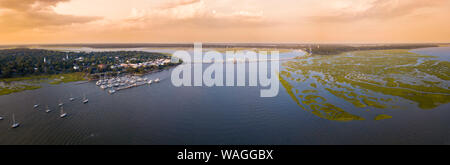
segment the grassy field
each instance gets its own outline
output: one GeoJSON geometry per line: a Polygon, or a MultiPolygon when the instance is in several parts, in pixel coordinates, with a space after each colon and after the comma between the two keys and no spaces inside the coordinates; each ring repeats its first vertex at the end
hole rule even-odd
{"type": "Polygon", "coordinates": [[[8,83],[10,82],[14,82],[30,80],[36,80],[47,79],[51,77],[51,75],[32,75],[23,77],[8,78],[4,78],[0,79],[0,81],[8,83]]]}
{"type": "Polygon", "coordinates": [[[4,83],[3,86],[0,86],[0,95],[4,95],[13,93],[20,92],[27,90],[33,90],[41,88],[42,87],[36,84],[43,83],[48,83],[54,85],[58,84],[71,82],[82,81],[86,80],[86,76],[85,73],[79,72],[75,72],[77,73],[69,73],[50,75],[34,75],[23,77],[12,78],[8,78],[0,79],[0,81],[4,83]]]}
{"type": "Polygon", "coordinates": [[[5,95],[13,93],[20,92],[28,90],[33,90],[41,88],[41,86],[33,85],[14,85],[16,86],[4,87],[0,87],[0,95],[5,95]]]}
{"type": "Polygon", "coordinates": [[[71,73],[63,74],[53,75],[49,77],[49,78],[51,82],[48,83],[52,84],[56,84],[65,83],[71,82],[82,81],[86,80],[86,76],[85,73],[77,72],[75,73],[71,73]]]}

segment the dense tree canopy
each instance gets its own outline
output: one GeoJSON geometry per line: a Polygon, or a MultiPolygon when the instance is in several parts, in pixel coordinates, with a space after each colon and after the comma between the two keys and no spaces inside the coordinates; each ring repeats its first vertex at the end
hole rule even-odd
{"type": "Polygon", "coordinates": [[[69,52],[35,49],[19,48],[21,49],[8,49],[0,50],[0,78],[4,78],[28,75],[48,74],[67,73],[81,71],[83,72],[94,73],[109,71],[118,71],[118,69],[109,67],[112,66],[128,62],[133,63],[137,63],[164,58],[169,58],[167,54],[138,51],[119,51],[97,52],[69,52]],[[99,64],[103,64],[107,67],[99,68],[99,64]],[[74,66],[78,66],[80,69],[74,69],[74,66]]]}

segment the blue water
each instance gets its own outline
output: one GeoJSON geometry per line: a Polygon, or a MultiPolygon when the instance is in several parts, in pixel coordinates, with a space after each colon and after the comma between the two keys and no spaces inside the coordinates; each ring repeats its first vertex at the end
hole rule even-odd
{"type": "Polygon", "coordinates": [[[450,61],[450,47],[435,47],[433,48],[427,48],[415,49],[410,52],[412,52],[420,54],[428,55],[436,57],[433,59],[444,61],[450,61]]]}
{"type": "Polygon", "coordinates": [[[344,122],[332,121],[318,117],[310,112],[300,109],[281,84],[279,93],[276,97],[266,98],[260,97],[260,87],[176,87],[172,85],[170,78],[171,70],[167,70],[146,76],[152,79],[159,78],[163,80],[159,83],[120,91],[113,95],[99,89],[94,82],[84,83],[70,83],[58,85],[45,85],[41,89],[0,96],[0,115],[6,118],[0,122],[0,144],[450,144],[450,113],[448,104],[440,106],[432,110],[422,110],[417,108],[396,110],[384,109],[394,118],[380,121],[371,120],[344,122]],[[58,117],[57,103],[60,98],[65,102],[65,110],[69,115],[64,120],[58,117]],[[10,117],[13,112],[21,125],[18,129],[10,129],[10,117]],[[53,111],[49,115],[42,111],[44,105],[50,105],[53,111]],[[82,104],[79,97],[86,95],[91,101],[87,104],[82,104]],[[68,99],[72,95],[79,98],[72,103],[68,99]],[[35,103],[40,103],[41,107],[37,110],[32,108],[35,103]]]}

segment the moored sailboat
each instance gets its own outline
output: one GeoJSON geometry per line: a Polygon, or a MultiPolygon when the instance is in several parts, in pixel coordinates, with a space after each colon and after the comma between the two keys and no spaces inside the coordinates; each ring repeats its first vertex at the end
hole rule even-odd
{"type": "Polygon", "coordinates": [[[11,126],[11,128],[16,128],[20,126],[20,123],[17,123],[15,120],[15,114],[13,114],[12,117],[13,122],[11,126]]]}
{"type": "Polygon", "coordinates": [[[85,95],[83,98],[83,103],[85,104],[89,102],[89,101],[86,97],[85,95]]]}
{"type": "Polygon", "coordinates": [[[61,100],[60,98],[58,106],[62,107],[64,104],[61,100]]]}
{"type": "Polygon", "coordinates": [[[45,111],[47,113],[51,112],[51,111],[48,105],[47,106],[47,107],[45,111]]]}
{"type": "Polygon", "coordinates": [[[64,112],[63,107],[61,107],[60,114],[60,118],[63,118],[67,116],[67,113],[64,112]]]}
{"type": "Polygon", "coordinates": [[[74,101],[75,99],[72,95],[71,93],[71,97],[69,99],[70,101],[74,101]]]}

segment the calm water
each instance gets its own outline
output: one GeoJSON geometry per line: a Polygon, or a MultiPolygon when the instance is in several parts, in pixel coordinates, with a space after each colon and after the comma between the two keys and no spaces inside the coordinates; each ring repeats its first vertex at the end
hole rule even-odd
{"type": "MultiPolygon", "coordinates": [[[[0,144],[450,144],[450,104],[444,104],[430,110],[424,110],[415,106],[397,109],[380,109],[394,118],[382,120],[369,120],[342,122],[325,119],[311,113],[300,108],[284,86],[280,83],[280,91],[277,97],[269,98],[259,98],[261,87],[174,87],[170,81],[171,69],[146,76],[152,79],[159,78],[163,80],[159,83],[148,86],[143,86],[118,92],[114,95],[110,95],[98,88],[94,82],[84,83],[70,83],[58,85],[45,85],[41,89],[0,96],[0,113],[5,119],[0,122],[0,144]],[[68,118],[60,119],[57,107],[59,98],[65,102],[65,110],[68,114],[68,118]],[[10,117],[13,112],[21,125],[18,129],[10,129],[10,117]],[[85,94],[89,99],[89,104],[81,104],[81,98],[85,94]],[[44,112],[45,105],[49,105],[53,111],[48,114],[44,112]],[[69,102],[70,95],[79,97],[73,102],[69,102]],[[41,105],[37,110],[32,108],[37,102],[41,105]]],[[[346,104],[342,103],[337,105],[350,111],[359,111],[346,104]]],[[[297,88],[304,88],[298,84],[292,84],[297,88]]]]}
{"type": "Polygon", "coordinates": [[[422,54],[434,56],[436,59],[446,61],[450,61],[450,47],[438,47],[434,48],[426,48],[416,49],[411,52],[422,54]]]}

